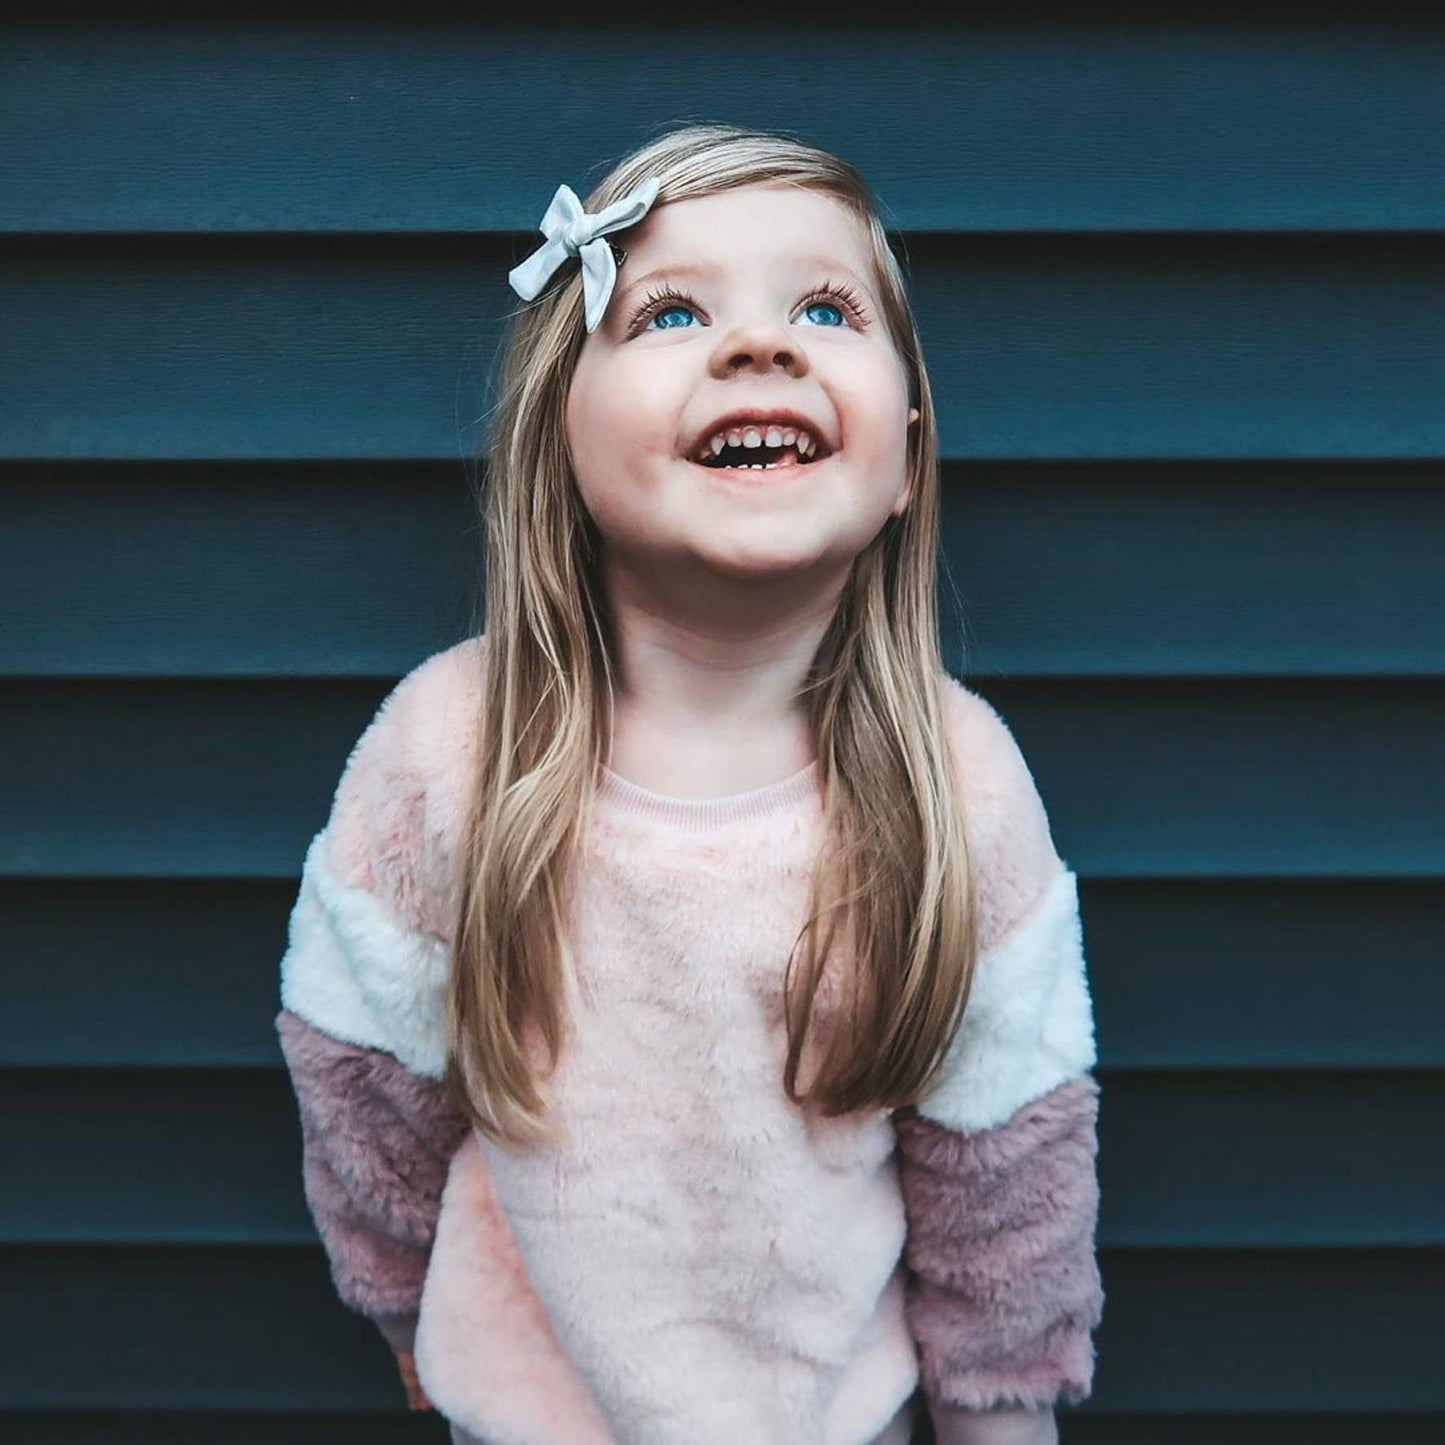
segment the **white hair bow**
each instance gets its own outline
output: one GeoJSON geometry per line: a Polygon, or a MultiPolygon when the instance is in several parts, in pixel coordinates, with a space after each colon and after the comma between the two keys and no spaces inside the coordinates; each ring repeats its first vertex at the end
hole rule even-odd
{"type": "Polygon", "coordinates": [[[654,201],[660,184],[655,176],[643,182],[634,191],[594,214],[586,213],[578,197],[565,183],[559,186],[538,228],[548,239],[538,250],[509,272],[508,279],[514,290],[525,300],[533,300],[568,256],[580,256],[583,277],[586,331],[594,333],[604,314],[616,280],[616,263],[610,244],[602,239],[605,234],[631,226],[642,218],[654,201]]]}

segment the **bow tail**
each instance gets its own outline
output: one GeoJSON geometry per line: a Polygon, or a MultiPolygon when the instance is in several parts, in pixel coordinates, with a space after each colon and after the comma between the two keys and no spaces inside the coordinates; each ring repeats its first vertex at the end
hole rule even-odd
{"type": "Polygon", "coordinates": [[[541,247],[508,273],[508,279],[514,290],[525,300],[530,301],[539,295],[554,272],[566,258],[567,253],[564,241],[559,237],[550,237],[541,247]]]}
{"type": "Polygon", "coordinates": [[[616,277],[616,263],[609,243],[600,236],[581,248],[579,255],[583,274],[586,331],[592,333],[597,329],[605,312],[616,277]]]}

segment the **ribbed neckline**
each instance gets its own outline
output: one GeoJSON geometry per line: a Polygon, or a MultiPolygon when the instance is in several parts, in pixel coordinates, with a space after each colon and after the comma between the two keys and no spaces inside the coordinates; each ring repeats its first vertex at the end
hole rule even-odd
{"type": "Polygon", "coordinates": [[[598,796],[614,808],[688,830],[700,830],[734,822],[761,818],[784,811],[815,794],[819,763],[815,757],[804,769],[781,781],[752,790],[711,799],[683,799],[648,790],[622,777],[604,765],[599,768],[598,796]]]}

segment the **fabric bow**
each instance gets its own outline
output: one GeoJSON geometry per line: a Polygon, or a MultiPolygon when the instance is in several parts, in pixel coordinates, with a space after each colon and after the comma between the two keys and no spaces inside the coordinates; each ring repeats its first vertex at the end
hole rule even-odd
{"type": "Polygon", "coordinates": [[[602,320],[616,280],[616,263],[610,244],[602,239],[605,234],[631,226],[643,217],[654,201],[661,183],[654,177],[643,182],[635,190],[593,215],[586,212],[576,194],[565,183],[559,186],[538,228],[548,238],[542,246],[507,274],[512,288],[525,300],[533,300],[568,256],[580,256],[583,279],[586,330],[593,333],[602,320]]]}

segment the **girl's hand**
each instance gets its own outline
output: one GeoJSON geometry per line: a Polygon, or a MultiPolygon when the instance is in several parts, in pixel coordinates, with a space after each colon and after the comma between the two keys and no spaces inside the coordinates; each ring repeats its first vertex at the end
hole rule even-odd
{"type": "Polygon", "coordinates": [[[417,1376],[414,1355],[417,1315],[378,1317],[375,1321],[391,1349],[396,1360],[406,1394],[409,1410],[426,1411],[434,1408],[422,1387],[417,1376]]]}
{"type": "Polygon", "coordinates": [[[983,1411],[946,1408],[932,1412],[937,1445],[1058,1445],[1059,1439],[1055,1414],[1051,1407],[1037,1408],[1017,1407],[983,1411]]]}
{"type": "Polygon", "coordinates": [[[418,1379],[413,1355],[409,1352],[403,1351],[395,1353],[405,1390],[408,1408],[413,1411],[429,1411],[434,1408],[418,1379]]]}

